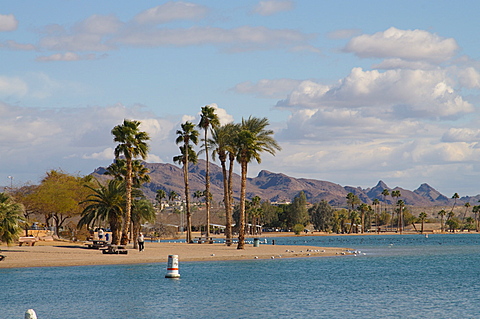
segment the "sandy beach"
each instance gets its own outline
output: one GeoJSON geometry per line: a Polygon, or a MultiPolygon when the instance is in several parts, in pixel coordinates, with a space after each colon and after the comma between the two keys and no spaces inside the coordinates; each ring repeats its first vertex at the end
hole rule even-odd
{"type": "Polygon", "coordinates": [[[348,254],[348,248],[323,248],[311,246],[298,246],[272,245],[270,240],[268,244],[261,243],[259,247],[255,247],[251,244],[246,244],[244,250],[237,250],[235,244],[229,247],[224,244],[195,244],[158,242],[146,242],[144,252],[133,249],[133,245],[127,245],[128,254],[104,254],[99,250],[86,248],[85,243],[74,243],[58,241],[44,242],[40,241],[33,246],[0,246],[0,254],[7,257],[0,263],[0,268],[48,267],[53,266],[70,266],[149,263],[166,263],[169,255],[179,255],[179,262],[192,261],[260,259],[283,258],[331,256],[348,254]]]}

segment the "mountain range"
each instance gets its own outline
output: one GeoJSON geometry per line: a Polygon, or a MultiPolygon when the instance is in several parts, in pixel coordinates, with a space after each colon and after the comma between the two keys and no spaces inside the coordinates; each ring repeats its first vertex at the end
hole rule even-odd
{"type": "MultiPolygon", "coordinates": [[[[375,187],[365,189],[360,187],[344,186],[331,182],[312,179],[290,177],[284,174],[270,172],[266,170],[261,170],[256,177],[247,179],[247,199],[258,196],[264,200],[269,200],[273,202],[289,202],[303,190],[308,201],[314,203],[325,199],[331,206],[346,206],[346,195],[351,192],[359,197],[362,202],[369,204],[376,198],[382,202],[385,201],[389,204],[396,203],[397,199],[390,196],[383,198],[382,191],[386,188],[390,193],[394,190],[400,190],[401,198],[408,205],[425,207],[432,206],[445,206],[454,204],[454,200],[442,194],[426,183],[422,184],[413,191],[398,187],[391,188],[380,180],[375,187]]],[[[171,164],[157,163],[143,163],[148,168],[151,181],[143,185],[144,193],[153,200],[158,189],[164,189],[167,193],[174,191],[183,198],[184,191],[183,168],[171,164]]],[[[192,194],[198,190],[203,191],[205,187],[205,172],[206,164],[205,160],[199,160],[197,165],[189,165],[189,176],[190,190],[192,194]]],[[[210,179],[211,183],[210,190],[215,201],[221,201],[223,197],[223,178],[221,167],[210,162],[210,179]]],[[[234,197],[237,201],[240,196],[240,177],[237,173],[233,175],[233,189],[234,197]]],[[[472,197],[468,196],[457,199],[457,204],[462,205],[468,201],[473,207],[480,198],[480,194],[472,197]]],[[[91,174],[100,179],[104,178],[105,167],[99,167],[91,174]]]]}

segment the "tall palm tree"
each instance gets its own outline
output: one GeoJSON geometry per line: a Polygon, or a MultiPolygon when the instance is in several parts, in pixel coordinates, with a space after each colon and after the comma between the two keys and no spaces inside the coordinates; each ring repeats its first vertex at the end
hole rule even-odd
{"type": "MultiPolygon", "coordinates": [[[[392,190],[391,195],[392,198],[396,198],[397,200],[397,204],[398,202],[398,198],[401,197],[401,192],[398,190],[392,190]]],[[[393,228],[394,211],[392,208],[392,230],[393,228]]],[[[397,217],[399,223],[400,216],[399,218],[399,214],[397,214],[397,217]]]]}
{"type": "Polygon", "coordinates": [[[131,214],[133,175],[132,160],[138,157],[146,160],[149,148],[147,142],[150,138],[147,133],[139,130],[140,122],[138,121],[125,119],[123,124],[115,126],[111,132],[114,137],[114,142],[119,143],[114,150],[115,157],[117,161],[122,154],[125,158],[126,162],[126,206],[122,237],[121,243],[124,245],[128,243],[128,232],[130,225],[131,214]]]}
{"type": "Polygon", "coordinates": [[[240,164],[241,168],[240,215],[239,222],[239,233],[237,249],[244,249],[245,241],[245,212],[246,190],[246,185],[248,165],[252,160],[256,160],[258,164],[261,163],[261,152],[267,152],[275,156],[276,151],[281,149],[281,148],[272,136],[274,132],[265,128],[270,124],[267,118],[258,118],[250,116],[248,119],[242,119],[242,121],[239,133],[235,137],[235,143],[238,151],[237,156],[237,160],[240,164]]]}
{"type": "Polygon", "coordinates": [[[425,233],[424,232],[424,222],[426,221],[427,215],[425,212],[421,212],[419,215],[418,219],[421,223],[421,234],[425,233]]]}
{"type": "Polygon", "coordinates": [[[82,201],[81,204],[86,204],[79,221],[77,227],[80,228],[85,225],[90,226],[94,225],[99,221],[104,221],[108,222],[112,233],[112,244],[119,244],[120,240],[120,233],[122,229],[122,225],[126,203],[125,202],[125,183],[116,179],[108,181],[107,185],[101,185],[99,182],[97,188],[87,185],[85,186],[93,192],[89,195],[88,195],[86,200],[82,201]]]}
{"type": "MultiPolygon", "coordinates": [[[[183,164],[183,175],[185,186],[185,203],[187,214],[187,236],[186,240],[190,244],[192,235],[190,204],[190,189],[188,177],[188,165],[187,161],[193,164],[197,164],[197,154],[193,149],[191,145],[184,145],[179,147],[182,154],[173,157],[173,163],[183,164]],[[188,147],[188,151],[185,153],[185,147],[188,147]]],[[[169,193],[169,199],[173,200],[179,196],[174,190],[169,193]]]]}
{"type": "Polygon", "coordinates": [[[471,206],[469,202],[466,202],[464,205],[465,209],[462,220],[462,224],[463,223],[466,217],[467,212],[468,210],[471,206]]]}
{"type": "Polygon", "coordinates": [[[455,208],[457,199],[459,198],[459,194],[458,193],[454,193],[452,197],[453,200],[454,198],[454,202],[451,209],[451,212],[453,212],[454,208],[455,208]]]}
{"type": "Polygon", "coordinates": [[[445,210],[442,209],[442,210],[438,212],[438,216],[440,216],[441,220],[441,231],[443,234],[444,230],[444,226],[443,219],[446,214],[447,214],[445,210]]]}
{"type": "Polygon", "coordinates": [[[226,214],[226,224],[225,233],[227,246],[230,246],[232,241],[232,214],[231,185],[231,179],[235,157],[235,148],[233,142],[235,135],[238,131],[238,124],[229,123],[228,124],[215,127],[212,131],[212,137],[209,142],[210,146],[212,149],[212,157],[215,161],[216,155],[219,158],[222,170],[224,191],[224,203],[226,214]],[[226,166],[227,159],[230,159],[230,166],[228,172],[226,166]]]}
{"type": "MultiPolygon", "coordinates": [[[[198,126],[204,130],[204,148],[206,159],[206,171],[205,175],[206,195],[210,194],[209,166],[208,135],[208,131],[220,125],[219,118],[215,112],[215,108],[207,105],[207,106],[202,107],[201,111],[200,120],[198,126]]],[[[210,202],[206,196],[206,238],[210,237],[210,202]]]]}
{"type": "Polygon", "coordinates": [[[477,215],[480,211],[480,205],[475,205],[472,209],[473,214],[474,212],[475,226],[475,231],[478,232],[478,222],[477,215]]]}
{"type": "Polygon", "coordinates": [[[379,216],[378,210],[380,203],[378,198],[375,198],[372,203],[373,207],[374,205],[375,222],[376,228],[378,233],[379,229],[380,230],[378,218],[379,216]]]}
{"type": "Polygon", "coordinates": [[[23,214],[23,206],[20,204],[15,202],[9,194],[2,192],[4,193],[0,193],[0,241],[9,244],[16,240],[21,230],[20,222],[24,221],[23,214]]]}
{"type": "Polygon", "coordinates": [[[347,201],[347,205],[348,205],[350,210],[354,210],[355,205],[359,205],[361,202],[357,195],[356,195],[351,192],[349,193],[348,193],[346,197],[347,201]]]}
{"type": "MultiPolygon", "coordinates": [[[[351,222],[350,228],[348,233],[351,234],[354,228],[354,224],[355,226],[358,222],[359,217],[357,212],[355,210],[351,210],[349,214],[350,224],[351,222]]],[[[357,232],[356,230],[355,232],[357,232]]]]}
{"type": "Polygon", "coordinates": [[[187,235],[186,240],[188,244],[193,242],[191,231],[191,216],[189,196],[189,186],[188,169],[189,165],[192,161],[196,162],[196,155],[192,148],[191,143],[197,146],[199,133],[195,128],[194,124],[188,121],[184,122],[186,123],[181,124],[181,130],[176,131],[177,136],[176,140],[176,144],[184,144],[180,148],[181,153],[183,157],[182,158],[183,170],[185,189],[185,197],[187,220],[187,235]]]}
{"type": "Polygon", "coordinates": [[[403,229],[403,211],[405,204],[406,203],[402,200],[398,200],[397,202],[398,210],[398,228],[400,233],[402,233],[403,229]]]}
{"type": "Polygon", "coordinates": [[[365,230],[365,213],[368,211],[369,207],[367,204],[363,203],[359,205],[358,208],[360,210],[361,224],[361,233],[363,234],[365,230]]]}
{"type": "MultiPolygon", "coordinates": [[[[386,215],[387,210],[387,206],[386,197],[390,195],[390,193],[388,189],[384,189],[381,194],[383,195],[384,199],[384,211],[386,215]]],[[[393,221],[393,216],[392,219],[393,221]]]]}

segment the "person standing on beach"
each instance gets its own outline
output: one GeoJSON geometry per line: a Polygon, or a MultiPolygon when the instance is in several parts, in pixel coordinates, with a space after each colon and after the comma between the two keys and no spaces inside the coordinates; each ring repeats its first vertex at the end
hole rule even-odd
{"type": "Polygon", "coordinates": [[[98,231],[98,236],[99,240],[103,240],[104,232],[104,231],[101,227],[98,231]]]}
{"type": "Polygon", "coordinates": [[[139,251],[144,251],[144,237],[143,233],[140,233],[137,240],[138,242],[139,251]]]}

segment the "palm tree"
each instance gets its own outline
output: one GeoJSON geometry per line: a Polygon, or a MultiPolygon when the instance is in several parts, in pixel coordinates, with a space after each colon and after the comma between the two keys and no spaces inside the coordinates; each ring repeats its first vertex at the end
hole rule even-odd
{"type": "MultiPolygon", "coordinates": [[[[207,106],[202,107],[201,111],[200,120],[198,126],[204,130],[204,148],[206,160],[206,171],[205,176],[206,194],[210,194],[209,168],[208,135],[209,130],[216,127],[220,125],[219,118],[215,112],[215,108],[211,107],[207,105],[207,106]]],[[[210,201],[206,197],[206,238],[210,237],[210,201]]]]}
{"type": "Polygon", "coordinates": [[[138,244],[137,239],[141,230],[141,225],[147,222],[152,223],[154,222],[156,217],[154,208],[151,202],[145,198],[143,199],[133,201],[132,210],[132,217],[131,217],[133,225],[133,231],[135,235],[134,249],[138,249],[138,244]]]}
{"type": "Polygon", "coordinates": [[[132,120],[132,121],[125,119],[122,125],[118,125],[113,128],[111,133],[114,137],[114,142],[119,143],[114,150],[115,157],[117,161],[122,154],[125,158],[126,162],[126,207],[121,244],[126,245],[128,241],[128,232],[130,225],[131,214],[133,175],[132,160],[138,157],[146,160],[149,148],[147,142],[150,138],[147,133],[139,130],[140,122],[132,120]]]}
{"type": "Polygon", "coordinates": [[[468,210],[471,206],[469,202],[468,202],[464,204],[465,210],[463,215],[462,222],[463,223],[466,217],[467,212],[468,210]]]}
{"type": "Polygon", "coordinates": [[[198,202],[200,202],[202,197],[206,196],[205,195],[205,191],[202,191],[198,190],[194,192],[193,197],[193,198],[197,198],[198,200],[198,202]]]}
{"type": "Polygon", "coordinates": [[[166,194],[165,190],[161,189],[158,189],[156,192],[156,198],[155,198],[158,203],[159,203],[160,207],[160,211],[164,210],[163,209],[162,202],[165,197],[166,199],[166,194]]]}
{"type": "MultiPolygon", "coordinates": [[[[387,210],[387,206],[386,197],[390,195],[390,193],[388,189],[384,189],[381,194],[383,195],[384,199],[384,212],[386,213],[387,210]]],[[[392,223],[392,227],[393,229],[393,225],[392,223]]],[[[391,219],[393,220],[393,218],[391,219]]],[[[391,222],[393,223],[393,221],[391,222]]]]}
{"type": "Polygon", "coordinates": [[[419,218],[418,218],[421,223],[421,234],[423,234],[424,230],[424,223],[427,217],[427,214],[424,212],[422,212],[419,214],[419,218]]]}
{"type": "Polygon", "coordinates": [[[363,203],[357,208],[360,210],[361,218],[361,232],[363,235],[365,228],[365,213],[368,211],[369,207],[367,204],[363,203]]]}
{"type": "MultiPolygon", "coordinates": [[[[138,188],[144,183],[150,182],[150,175],[148,175],[149,171],[140,160],[132,160],[132,182],[133,182],[132,186],[138,188]]],[[[124,180],[127,173],[127,167],[126,160],[122,159],[116,159],[109,167],[108,166],[104,175],[112,176],[117,179],[124,180]]]]}
{"type": "Polygon", "coordinates": [[[375,223],[377,230],[378,233],[380,229],[379,224],[378,218],[379,216],[378,210],[380,203],[378,198],[375,198],[372,203],[372,204],[374,207],[375,221],[375,223]]]}
{"type": "Polygon", "coordinates": [[[104,221],[108,222],[112,233],[112,244],[119,244],[120,238],[120,233],[124,216],[125,206],[125,183],[115,179],[108,181],[107,185],[102,185],[98,182],[98,188],[94,188],[88,185],[84,186],[93,191],[86,199],[80,203],[86,205],[81,215],[82,216],[78,223],[77,227],[80,228],[84,226],[91,226],[100,221],[104,221]]]}
{"type": "Polygon", "coordinates": [[[186,212],[187,216],[187,235],[186,239],[187,243],[193,242],[192,238],[191,229],[191,215],[189,197],[189,188],[188,169],[189,163],[193,162],[196,163],[196,155],[192,148],[190,143],[197,144],[199,132],[195,128],[194,124],[188,121],[180,125],[182,129],[176,131],[177,136],[176,141],[177,145],[183,142],[183,146],[180,148],[182,156],[183,172],[184,176],[185,192],[186,212]]]}
{"type": "Polygon", "coordinates": [[[220,161],[222,169],[224,192],[224,204],[226,212],[226,224],[225,233],[227,246],[230,246],[232,241],[232,212],[231,189],[231,174],[233,170],[233,165],[235,157],[235,151],[233,143],[234,137],[238,130],[238,125],[231,123],[213,128],[212,133],[212,137],[209,142],[210,146],[212,149],[212,157],[215,161],[217,154],[220,161]],[[230,165],[228,177],[227,174],[227,170],[226,165],[227,157],[229,157],[231,166],[230,165]]]}
{"type": "Polygon", "coordinates": [[[351,234],[353,230],[355,224],[356,225],[358,222],[359,217],[357,212],[353,210],[349,213],[350,224],[351,223],[350,229],[348,233],[351,234]]]}
{"type": "Polygon", "coordinates": [[[400,233],[402,233],[403,229],[403,209],[405,205],[405,204],[403,200],[399,200],[397,201],[398,211],[398,228],[400,233]]]}
{"type": "MultiPolygon", "coordinates": [[[[182,164],[184,176],[185,194],[185,201],[187,220],[187,230],[186,243],[193,243],[191,232],[192,230],[191,216],[190,201],[189,178],[188,176],[190,163],[196,165],[198,160],[197,154],[189,143],[191,142],[196,145],[198,142],[198,131],[195,130],[193,123],[187,122],[182,125],[183,131],[178,130],[177,133],[179,135],[176,140],[177,144],[180,143],[186,139],[186,144],[179,147],[181,154],[174,157],[173,160],[175,163],[182,164]]],[[[183,226],[183,220],[182,223],[182,228],[183,226]]]]}
{"type": "Polygon", "coordinates": [[[478,222],[477,215],[480,211],[480,205],[475,205],[472,209],[473,214],[474,212],[475,226],[475,231],[478,232],[478,222]]]}
{"type": "Polygon", "coordinates": [[[235,143],[238,151],[237,160],[240,164],[241,168],[240,215],[239,222],[239,237],[237,249],[244,249],[245,231],[245,212],[246,190],[246,185],[248,164],[253,160],[257,160],[257,163],[261,163],[261,159],[260,152],[267,152],[275,156],[276,151],[281,149],[274,138],[272,136],[274,132],[265,128],[269,125],[268,118],[258,118],[250,116],[247,120],[243,119],[241,125],[239,133],[235,137],[235,143]]]}
{"type": "Polygon", "coordinates": [[[0,241],[4,242],[8,245],[16,240],[21,230],[20,222],[24,221],[23,214],[23,206],[20,204],[15,202],[9,194],[2,192],[4,193],[0,193],[0,241]]]}
{"type": "Polygon", "coordinates": [[[355,195],[351,192],[349,193],[348,193],[346,197],[347,199],[347,205],[352,208],[349,210],[354,210],[354,206],[360,204],[361,202],[357,195],[355,195]]]}
{"type": "Polygon", "coordinates": [[[441,232],[445,231],[444,230],[444,226],[443,221],[444,216],[447,214],[445,210],[442,209],[442,210],[438,212],[438,216],[440,216],[441,220],[441,232]]]}
{"type": "MultiPolygon", "coordinates": [[[[398,198],[401,197],[401,192],[398,190],[392,190],[391,195],[392,198],[396,198],[397,200],[397,204],[398,202],[398,198]]],[[[392,230],[393,228],[393,223],[394,211],[392,211],[392,230]]],[[[397,215],[397,218],[400,219],[399,215],[397,215]]],[[[398,221],[399,223],[399,220],[398,221]]]]}
{"type": "Polygon", "coordinates": [[[455,208],[457,199],[459,198],[459,194],[458,193],[454,193],[454,196],[453,194],[452,199],[454,199],[454,203],[452,207],[451,212],[453,212],[454,208],[455,208]]]}
{"type": "Polygon", "coordinates": [[[168,195],[168,199],[170,202],[174,202],[179,196],[179,194],[172,190],[173,191],[170,191],[168,195]]]}

